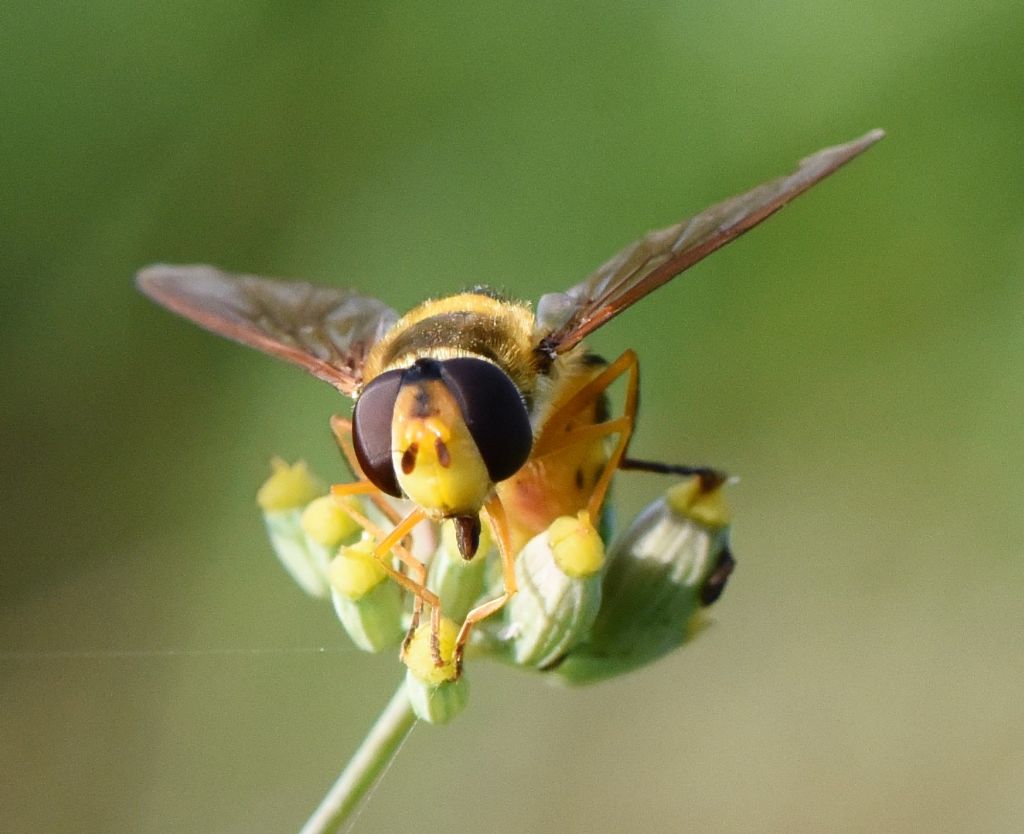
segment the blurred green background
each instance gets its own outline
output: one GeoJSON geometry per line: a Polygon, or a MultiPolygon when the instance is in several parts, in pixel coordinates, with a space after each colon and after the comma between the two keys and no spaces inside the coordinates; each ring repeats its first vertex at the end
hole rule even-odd
{"type": "MultiPolygon", "coordinates": [[[[150,261],[193,262],[355,286],[400,308],[483,280],[528,299],[575,282],[630,240],[793,167],[808,152],[884,126],[890,137],[759,229],[611,324],[592,341],[605,354],[636,347],[644,365],[644,405],[635,454],[719,465],[743,478],[732,490],[738,570],[714,614],[718,624],[687,649],[639,673],[589,689],[563,690],[490,663],[471,666],[471,706],[451,727],[417,727],[352,831],[1019,831],[1024,814],[1024,537],[1019,482],[1024,463],[1024,181],[1024,9],[1019,2],[444,4],[222,2],[7,4],[0,22],[3,556],[0,565],[0,830],[285,832],[299,827],[401,678],[396,659],[351,650],[327,606],[305,598],[273,559],[252,500],[272,454],[305,458],[327,478],[343,474],[326,425],[339,396],[300,372],[206,334],[146,302],[131,286],[133,271],[150,261]]],[[[631,474],[619,481],[622,515],[634,512],[668,484],[631,474]]]]}

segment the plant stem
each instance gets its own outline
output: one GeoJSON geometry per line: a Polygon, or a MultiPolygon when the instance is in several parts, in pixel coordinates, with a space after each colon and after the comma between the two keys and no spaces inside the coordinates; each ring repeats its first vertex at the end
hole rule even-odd
{"type": "Polygon", "coordinates": [[[347,765],[301,830],[300,834],[330,834],[338,831],[397,752],[416,720],[408,701],[403,683],[396,691],[347,765]]]}

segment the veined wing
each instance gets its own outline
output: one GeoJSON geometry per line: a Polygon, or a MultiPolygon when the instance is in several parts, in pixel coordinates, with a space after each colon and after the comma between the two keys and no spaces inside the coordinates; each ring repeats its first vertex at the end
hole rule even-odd
{"type": "Polygon", "coordinates": [[[582,282],[563,293],[543,295],[537,306],[538,350],[550,358],[570,349],[590,333],[633,304],[708,255],[755,226],[792,200],[884,137],[884,130],[875,130],[851,142],[822,150],[801,161],[793,174],[769,182],[717,204],[695,216],[670,227],[649,233],[623,250],[582,282]]]}
{"type": "Polygon", "coordinates": [[[399,315],[383,302],[340,288],[226,273],[207,265],[152,265],[141,270],[135,278],[139,289],[157,303],[213,332],[296,364],[350,396],[360,386],[366,353],[396,321],[399,315]]]}

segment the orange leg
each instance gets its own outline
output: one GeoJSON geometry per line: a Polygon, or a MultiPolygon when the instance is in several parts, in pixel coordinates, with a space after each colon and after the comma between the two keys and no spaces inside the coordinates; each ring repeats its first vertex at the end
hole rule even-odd
{"type": "Polygon", "coordinates": [[[478,606],[469,611],[457,635],[454,656],[457,677],[461,672],[464,651],[474,625],[501,609],[517,591],[517,583],[515,573],[515,555],[512,551],[507,519],[501,502],[495,494],[485,504],[483,509],[496,536],[502,566],[504,589],[501,595],[478,606]]]}
{"type": "Polygon", "coordinates": [[[639,381],[638,360],[636,353],[632,350],[627,350],[619,357],[576,391],[552,413],[542,428],[533,449],[533,456],[539,456],[547,453],[550,448],[556,448],[564,445],[561,437],[567,430],[573,419],[590,406],[620,377],[625,373],[629,373],[624,411],[626,417],[634,418],[637,410],[639,381]]]}
{"type": "Polygon", "coordinates": [[[588,511],[592,519],[597,519],[613,477],[627,450],[633,431],[638,405],[639,374],[638,359],[634,351],[628,350],[577,391],[548,419],[534,448],[533,457],[549,455],[568,445],[582,441],[612,434],[618,434],[618,442],[610,455],[588,503],[588,511]],[[571,420],[592,404],[620,377],[628,373],[624,415],[614,419],[577,428],[571,428],[571,420]]]}
{"type": "MultiPolygon", "coordinates": [[[[338,415],[333,415],[330,422],[335,438],[355,477],[361,482],[368,482],[356,458],[352,441],[352,422],[338,415]]],[[[366,494],[376,507],[396,526],[402,522],[402,516],[380,491],[375,489],[366,494]]],[[[416,628],[419,624],[425,599],[423,594],[415,594],[410,626],[403,644],[403,652],[408,645],[416,628]]],[[[412,564],[420,565],[418,560],[413,559],[410,552],[408,560],[400,557],[401,561],[414,571],[414,579],[422,587],[426,585],[426,572],[417,573],[412,564]]],[[[438,642],[438,633],[435,629],[432,635],[432,644],[438,642]]],[[[369,527],[350,513],[354,519],[369,532],[369,527]]],[[[411,546],[411,541],[402,542],[408,550],[411,546]]],[[[372,534],[380,541],[384,536],[372,534]]],[[[435,655],[435,659],[439,658],[439,647],[435,655]]]]}
{"type": "MultiPolygon", "coordinates": [[[[442,665],[439,642],[441,607],[439,597],[426,587],[427,570],[425,564],[417,559],[402,543],[403,539],[411,533],[412,529],[426,517],[422,509],[416,508],[396,524],[393,530],[387,533],[347,502],[341,502],[340,505],[348,515],[378,542],[373,554],[391,578],[413,595],[414,601],[410,627],[402,646],[403,654],[419,624],[424,604],[431,606],[431,649],[436,664],[442,665]],[[392,566],[390,557],[392,553],[409,569],[411,577],[392,566]]],[[[331,495],[341,498],[359,494],[369,495],[377,488],[366,480],[331,486],[331,495]]]]}

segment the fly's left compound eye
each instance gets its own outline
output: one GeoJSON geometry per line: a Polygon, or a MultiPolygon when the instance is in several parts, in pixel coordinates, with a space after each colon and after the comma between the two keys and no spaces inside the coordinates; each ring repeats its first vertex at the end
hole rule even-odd
{"type": "Polygon", "coordinates": [[[375,378],[367,385],[358,398],[353,409],[352,430],[354,451],[359,464],[367,478],[384,493],[396,497],[403,496],[392,463],[392,424],[396,401],[402,384],[402,371],[394,369],[375,378]]]}
{"type": "Polygon", "coordinates": [[[532,448],[533,437],[528,412],[520,391],[506,373],[495,365],[483,360],[469,357],[444,360],[440,364],[443,381],[459,405],[466,425],[478,449],[492,483],[505,480],[517,472],[526,461],[532,448]]]}

